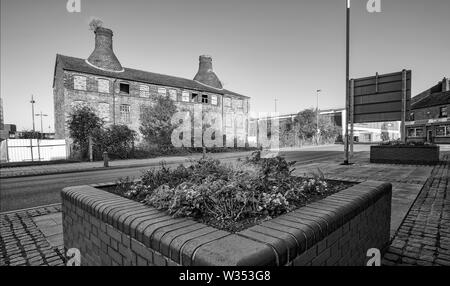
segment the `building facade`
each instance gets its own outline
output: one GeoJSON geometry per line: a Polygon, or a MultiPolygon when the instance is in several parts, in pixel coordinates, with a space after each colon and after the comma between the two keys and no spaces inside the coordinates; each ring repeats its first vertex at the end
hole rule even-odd
{"type": "Polygon", "coordinates": [[[127,68],[123,67],[113,52],[112,41],[113,32],[109,29],[100,27],[95,30],[95,49],[87,59],[76,58],[57,54],[56,59],[53,87],[54,93],[55,135],[57,139],[69,138],[69,134],[66,122],[70,114],[77,106],[89,105],[107,125],[114,124],[123,124],[128,126],[139,134],[140,116],[143,107],[153,106],[157,95],[166,96],[173,100],[179,110],[192,112],[201,109],[203,118],[207,112],[221,118],[222,132],[228,137],[237,135],[246,137],[248,130],[249,97],[224,89],[218,77],[213,71],[211,56],[199,56],[199,69],[193,80],[127,68]]]}
{"type": "Polygon", "coordinates": [[[450,80],[445,78],[438,83],[438,84],[416,96],[412,99],[411,111],[409,115],[409,120],[406,124],[407,130],[407,140],[411,142],[426,142],[440,144],[450,144],[450,121],[448,115],[450,108],[450,80]]]}

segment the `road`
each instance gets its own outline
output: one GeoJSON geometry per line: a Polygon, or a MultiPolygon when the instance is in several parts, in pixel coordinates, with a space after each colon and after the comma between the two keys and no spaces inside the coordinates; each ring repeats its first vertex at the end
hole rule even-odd
{"type": "MultiPolygon", "coordinates": [[[[146,169],[153,168],[158,165],[151,165],[143,167],[131,167],[119,169],[103,170],[62,174],[46,175],[27,177],[2,179],[0,185],[0,212],[58,203],[60,202],[60,191],[64,188],[69,186],[111,182],[127,176],[133,177],[137,177],[146,169]]],[[[342,144],[336,146],[308,148],[299,150],[287,151],[280,153],[288,160],[293,160],[299,163],[307,163],[313,161],[319,161],[340,158],[342,158],[342,144]]],[[[171,166],[179,164],[177,163],[171,166]]]]}

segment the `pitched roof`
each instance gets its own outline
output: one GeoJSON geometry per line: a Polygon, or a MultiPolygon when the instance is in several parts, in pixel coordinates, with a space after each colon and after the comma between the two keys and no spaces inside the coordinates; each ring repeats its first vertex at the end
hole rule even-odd
{"type": "Polygon", "coordinates": [[[435,106],[441,105],[450,104],[450,91],[445,91],[447,92],[439,92],[431,94],[428,96],[412,104],[411,109],[418,109],[435,106]]]}
{"type": "Polygon", "coordinates": [[[217,89],[206,85],[196,81],[179,77],[171,76],[128,68],[124,68],[124,72],[110,72],[96,68],[90,65],[83,59],[57,54],[56,60],[56,64],[61,64],[64,70],[86,73],[96,75],[140,82],[151,84],[188,89],[219,94],[224,94],[247,98],[249,97],[224,89],[217,89]]]}

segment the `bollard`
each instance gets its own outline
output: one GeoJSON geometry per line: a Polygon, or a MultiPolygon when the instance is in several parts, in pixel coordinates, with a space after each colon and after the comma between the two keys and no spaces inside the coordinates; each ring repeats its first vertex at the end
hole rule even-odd
{"type": "Polygon", "coordinates": [[[107,151],[104,151],[103,154],[104,167],[109,167],[109,160],[107,151]]]}

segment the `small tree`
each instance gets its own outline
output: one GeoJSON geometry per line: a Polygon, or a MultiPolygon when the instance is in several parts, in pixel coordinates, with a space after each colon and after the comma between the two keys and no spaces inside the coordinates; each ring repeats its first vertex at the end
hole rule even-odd
{"type": "Polygon", "coordinates": [[[69,134],[73,141],[76,147],[78,147],[81,152],[83,158],[87,158],[88,152],[89,137],[93,135],[95,131],[102,128],[104,123],[102,119],[101,120],[89,106],[83,106],[73,109],[67,122],[69,131],[69,134]]]}
{"type": "Polygon", "coordinates": [[[99,129],[95,130],[93,135],[95,146],[95,158],[102,158],[103,151],[107,151],[109,156],[112,158],[118,158],[122,159],[129,158],[133,149],[135,140],[137,135],[136,132],[125,125],[112,125],[104,129],[99,129]]]}
{"type": "Polygon", "coordinates": [[[153,145],[157,145],[158,149],[165,150],[172,148],[171,139],[172,132],[176,127],[171,124],[172,116],[177,112],[177,108],[173,101],[169,97],[163,96],[157,96],[155,100],[155,105],[142,107],[140,117],[141,125],[139,129],[146,141],[153,145]]]}
{"type": "Polygon", "coordinates": [[[302,140],[311,139],[313,138],[317,131],[316,114],[316,112],[312,109],[307,109],[298,113],[294,120],[295,124],[295,128],[296,133],[302,140]]]}

